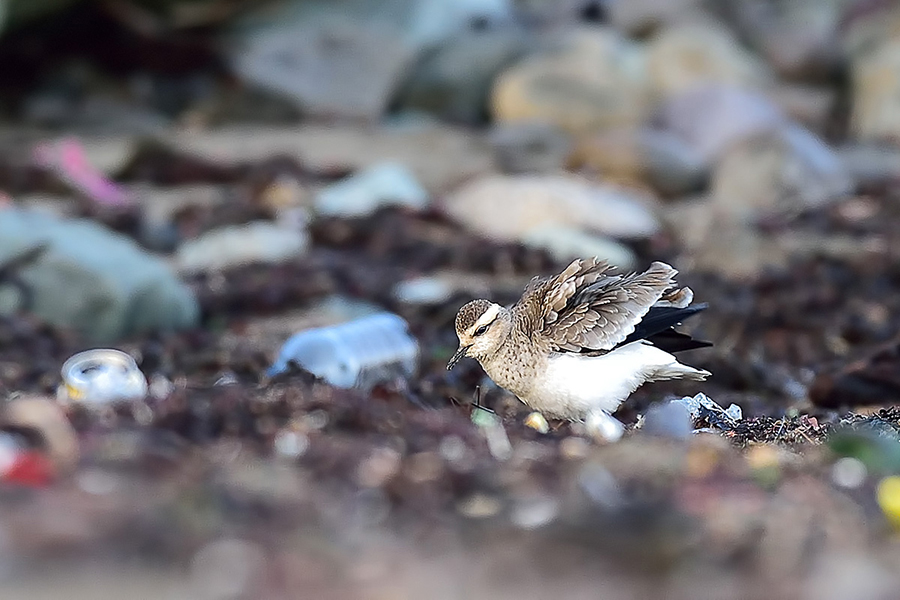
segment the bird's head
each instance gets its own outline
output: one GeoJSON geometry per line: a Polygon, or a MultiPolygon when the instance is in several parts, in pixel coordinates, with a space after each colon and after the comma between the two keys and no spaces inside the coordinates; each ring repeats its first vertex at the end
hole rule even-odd
{"type": "Polygon", "coordinates": [[[449,371],[460,359],[466,356],[480,360],[493,354],[504,342],[510,331],[512,323],[509,310],[485,299],[478,299],[470,302],[461,307],[457,314],[455,321],[455,328],[459,341],[459,347],[447,366],[449,371]]]}

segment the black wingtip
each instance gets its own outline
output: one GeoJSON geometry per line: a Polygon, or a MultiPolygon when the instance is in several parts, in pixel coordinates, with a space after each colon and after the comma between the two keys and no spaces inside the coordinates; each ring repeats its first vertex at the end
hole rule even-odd
{"type": "Polygon", "coordinates": [[[706,309],[709,305],[705,303],[700,303],[683,308],[664,306],[653,307],[636,327],[634,332],[623,341],[621,345],[644,339],[669,352],[673,352],[713,346],[710,342],[695,340],[688,335],[676,331],[672,329],[688,318],[706,309]]]}

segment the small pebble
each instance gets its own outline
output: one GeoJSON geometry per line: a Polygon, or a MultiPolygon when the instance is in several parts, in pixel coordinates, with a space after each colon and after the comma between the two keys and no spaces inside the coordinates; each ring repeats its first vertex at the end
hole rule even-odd
{"type": "Polygon", "coordinates": [[[606,509],[614,509],[622,505],[623,500],[620,488],[614,476],[603,466],[597,463],[591,463],[584,466],[578,474],[578,481],[581,487],[593,502],[606,509]]]}
{"type": "Polygon", "coordinates": [[[253,582],[265,565],[265,556],[263,550],[256,544],[236,538],[227,538],[211,542],[199,550],[191,560],[190,577],[192,584],[199,593],[200,597],[218,600],[252,596],[251,589],[253,582]]]}
{"type": "Polygon", "coordinates": [[[832,467],[832,481],[838,486],[847,489],[855,489],[860,487],[865,481],[868,471],[864,463],[856,458],[850,457],[845,457],[836,461],[832,467]]]}
{"type": "Polygon", "coordinates": [[[440,443],[439,450],[442,457],[450,463],[459,462],[464,460],[468,453],[468,449],[464,441],[459,436],[451,435],[443,438],[440,443]]]}
{"type": "Polygon", "coordinates": [[[495,497],[480,493],[476,493],[463,501],[458,505],[458,511],[464,516],[475,519],[483,519],[495,516],[502,510],[502,504],[500,500],[495,497]]]}
{"type": "Polygon", "coordinates": [[[420,452],[409,457],[408,461],[404,468],[404,473],[409,480],[415,483],[423,483],[436,480],[440,477],[443,471],[443,462],[441,456],[433,452],[420,452]]]}
{"type": "Polygon", "coordinates": [[[361,462],[357,468],[356,479],[357,483],[362,487],[373,488],[381,487],[396,474],[399,470],[401,462],[401,455],[395,450],[388,448],[380,448],[375,450],[372,454],[361,462]]]}
{"type": "Polygon", "coordinates": [[[587,418],[585,422],[585,428],[588,434],[597,441],[604,443],[612,443],[618,441],[623,436],[625,428],[622,423],[604,411],[593,411],[587,418]]]}
{"type": "Polygon", "coordinates": [[[308,448],[309,442],[307,436],[299,432],[287,430],[282,430],[277,433],[274,440],[274,447],[276,452],[280,455],[289,458],[296,458],[304,454],[308,448]]]}
{"type": "Polygon", "coordinates": [[[514,524],[522,529],[531,530],[539,528],[548,524],[555,519],[559,511],[559,506],[557,501],[553,498],[541,496],[531,498],[523,499],[516,502],[511,514],[511,518],[514,524]]]}
{"type": "Polygon", "coordinates": [[[545,417],[540,412],[531,412],[525,420],[525,425],[543,434],[549,433],[549,425],[545,417]]]}
{"type": "Polygon", "coordinates": [[[79,474],[76,479],[78,487],[89,494],[98,496],[111,494],[119,488],[119,484],[117,478],[113,475],[107,472],[96,469],[89,469],[79,474]]]}
{"type": "Polygon", "coordinates": [[[580,437],[573,436],[565,439],[560,442],[559,449],[560,453],[565,459],[572,460],[582,459],[588,455],[590,449],[590,445],[588,441],[580,437]]]}
{"type": "Polygon", "coordinates": [[[304,424],[311,430],[322,430],[328,423],[329,417],[326,411],[319,409],[312,411],[305,416],[303,420],[304,424]]]}

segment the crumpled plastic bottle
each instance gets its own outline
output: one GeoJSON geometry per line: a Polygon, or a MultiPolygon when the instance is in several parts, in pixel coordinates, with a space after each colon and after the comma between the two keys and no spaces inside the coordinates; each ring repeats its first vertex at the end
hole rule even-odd
{"type": "Polygon", "coordinates": [[[391,313],[378,313],[339,325],[306,330],[296,334],[285,342],[274,364],[266,373],[270,376],[286,371],[291,361],[337,387],[369,390],[378,383],[399,377],[408,378],[413,374],[416,368],[419,350],[417,341],[408,333],[408,325],[402,318],[391,313]]]}

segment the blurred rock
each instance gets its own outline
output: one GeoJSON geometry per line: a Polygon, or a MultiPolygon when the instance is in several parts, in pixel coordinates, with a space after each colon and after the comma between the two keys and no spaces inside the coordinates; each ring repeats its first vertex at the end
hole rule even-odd
{"type": "Polygon", "coordinates": [[[294,127],[277,127],[241,126],[201,132],[174,132],[168,142],[177,150],[214,163],[232,166],[254,161],[262,161],[277,155],[293,156],[312,171],[331,172],[336,168],[354,170],[387,161],[403,164],[411,170],[426,189],[433,193],[441,193],[469,178],[493,171],[493,158],[488,145],[476,136],[458,128],[429,124],[365,128],[349,124],[334,124],[325,125],[305,125],[294,127]]]}
{"type": "Polygon", "coordinates": [[[392,291],[393,298],[401,302],[416,305],[437,305],[447,302],[455,293],[475,297],[484,297],[497,292],[519,295],[527,283],[527,278],[517,276],[481,275],[464,271],[440,271],[430,275],[412,278],[399,282],[392,291]]]}
{"type": "Polygon", "coordinates": [[[820,370],[809,389],[809,398],[816,405],[835,409],[851,406],[890,404],[900,389],[900,340],[895,339],[871,351],[866,355],[841,365],[830,365],[820,370]]]}
{"type": "Polygon", "coordinates": [[[883,252],[883,241],[861,239],[855,236],[788,230],[780,234],[762,232],[755,222],[741,219],[749,217],[752,213],[731,212],[706,198],[692,200],[664,205],[663,214],[672,231],[677,235],[683,252],[681,259],[685,269],[716,273],[729,280],[745,283],[759,275],[766,268],[785,268],[790,261],[820,257],[859,264],[883,252]]]}
{"type": "Polygon", "coordinates": [[[712,164],[731,144],[755,134],[784,126],[786,119],[782,111],[763,95],[725,86],[711,85],[698,87],[667,99],[660,108],[659,121],[661,128],[679,137],[707,164],[712,164]]]}
{"type": "Polygon", "coordinates": [[[883,45],[878,49],[855,60],[852,66],[852,77],[853,91],[851,125],[852,133],[860,140],[869,140],[896,141],[900,136],[900,39],[883,45]]]}
{"type": "Polygon", "coordinates": [[[328,216],[358,217],[371,215],[383,206],[394,205],[406,206],[415,209],[423,209],[427,206],[429,198],[428,193],[404,165],[397,163],[378,163],[367,168],[340,182],[330,185],[317,194],[314,204],[317,213],[328,216]]]}
{"type": "Polygon", "coordinates": [[[685,13],[689,13],[695,10],[703,3],[699,0],[670,0],[666,2],[659,2],[655,0],[620,0],[607,3],[610,22],[619,30],[634,34],[640,34],[657,28],[673,21],[680,20],[685,13]]]}
{"type": "Polygon", "coordinates": [[[815,131],[822,132],[829,126],[833,118],[833,113],[837,98],[836,90],[828,87],[821,87],[785,82],[781,82],[766,93],[768,98],[790,118],[815,131]]]}
{"type": "Polygon", "coordinates": [[[467,31],[491,29],[508,22],[512,16],[510,0],[466,0],[460,3],[449,0],[387,0],[383,2],[310,0],[305,2],[271,3],[245,17],[235,24],[233,37],[230,41],[232,68],[245,80],[293,99],[302,111],[318,116],[375,119],[383,113],[420,53],[443,43],[467,31]]]}
{"type": "Polygon", "coordinates": [[[415,59],[415,53],[388,27],[347,20],[342,23],[329,22],[323,23],[305,22],[287,23],[252,32],[235,44],[232,65],[239,77],[253,84],[286,96],[296,102],[305,114],[328,117],[376,119],[383,113],[395,90],[415,59]]]}
{"type": "Polygon", "coordinates": [[[428,56],[416,67],[397,100],[400,108],[425,110],[449,121],[471,124],[483,123],[488,114],[488,100],[495,75],[522,55],[527,47],[527,42],[520,31],[508,30],[476,32],[451,39],[428,56]]]}
{"type": "Polygon", "coordinates": [[[575,169],[585,167],[593,170],[605,177],[620,181],[649,184],[662,194],[674,196],[697,190],[706,178],[706,166],[694,150],[676,135],[662,131],[646,129],[635,130],[631,129],[600,133],[581,139],[568,159],[568,166],[575,169]]]}
{"type": "Polygon", "coordinates": [[[229,187],[218,185],[185,185],[174,187],[161,188],[138,185],[127,187],[128,193],[141,205],[140,238],[141,244],[150,249],[160,252],[173,252],[181,241],[182,236],[175,222],[178,214],[185,210],[214,212],[228,204],[231,199],[229,187]]]}
{"type": "Polygon", "coordinates": [[[504,72],[495,82],[491,98],[492,113],[498,122],[542,121],[554,124],[574,134],[580,134],[604,128],[634,125],[644,120],[649,105],[648,82],[642,49],[613,30],[605,28],[583,28],[572,32],[555,48],[530,57],[504,72]]]}
{"type": "Polygon", "coordinates": [[[767,265],[783,266],[787,258],[783,250],[764,236],[751,224],[718,214],[709,198],[699,198],[664,205],[663,210],[666,221],[679,240],[683,252],[682,257],[684,268],[693,270],[716,273],[731,281],[745,281],[754,277],[767,265]]]}
{"type": "Polygon", "coordinates": [[[553,124],[538,122],[516,122],[496,125],[491,132],[490,137],[498,165],[506,173],[553,172],[562,170],[572,144],[571,137],[553,124]]]}
{"type": "Polygon", "coordinates": [[[527,232],[521,241],[525,245],[546,250],[553,258],[561,263],[566,263],[577,258],[588,256],[594,256],[607,260],[610,264],[625,270],[633,269],[636,265],[637,260],[635,253],[625,245],[605,237],[592,234],[571,226],[549,225],[536,227],[527,232]]]}
{"type": "MultiPolygon", "coordinates": [[[[17,271],[21,280],[32,294],[30,310],[50,323],[76,329],[93,342],[109,341],[128,335],[163,329],[175,329],[193,326],[198,317],[198,307],[190,291],[178,281],[165,263],[146,253],[127,237],[112,232],[93,222],[82,220],[62,221],[40,213],[9,209],[0,211],[0,264],[29,250],[46,244],[46,250],[36,260],[17,271]]],[[[0,313],[15,310],[21,299],[13,301],[0,306],[0,313]]]]}
{"type": "Polygon", "coordinates": [[[839,158],[826,143],[810,132],[797,125],[791,125],[785,128],[759,134],[743,141],[727,151],[714,172],[711,185],[714,202],[720,215],[729,215],[738,220],[752,221],[772,211],[789,213],[820,206],[848,195],[854,189],[854,183],[839,158]]]}
{"type": "Polygon", "coordinates": [[[180,271],[187,272],[215,271],[243,265],[259,263],[276,263],[286,261],[303,254],[308,246],[308,238],[306,232],[287,228],[265,221],[256,221],[244,225],[223,227],[205,233],[199,237],[182,243],[176,254],[176,262],[180,271]]]}
{"type": "Polygon", "coordinates": [[[896,39],[896,33],[900,27],[900,6],[891,0],[873,0],[868,2],[854,1],[848,1],[844,8],[840,25],[840,46],[845,58],[853,62],[863,59],[868,55],[877,51],[884,45],[896,39]]]}
{"type": "Polygon", "coordinates": [[[835,150],[845,168],[853,179],[862,188],[875,188],[897,184],[900,180],[900,149],[892,145],[884,144],[856,144],[840,147],[835,150]]]}
{"type": "Polygon", "coordinates": [[[200,598],[215,600],[256,596],[262,588],[262,584],[267,558],[264,549],[255,543],[237,538],[220,538],[209,543],[198,550],[191,559],[189,576],[192,590],[200,598]]]}
{"type": "Polygon", "coordinates": [[[809,79],[827,77],[838,65],[841,57],[838,48],[838,31],[843,7],[850,3],[846,0],[768,0],[750,3],[739,0],[729,0],[722,4],[738,30],[779,74],[788,77],[809,79]]]}
{"type": "Polygon", "coordinates": [[[895,571],[883,564],[881,560],[875,557],[867,557],[858,549],[834,548],[816,559],[809,567],[809,574],[803,578],[802,600],[846,600],[852,598],[870,598],[874,600],[887,600],[893,598],[900,583],[895,571]]]}
{"type": "Polygon", "coordinates": [[[596,25],[608,23],[612,1],[608,0],[516,0],[517,14],[523,22],[538,24],[548,30],[563,30],[570,29],[575,26],[596,25]]]}
{"type": "Polygon", "coordinates": [[[611,185],[594,185],[583,179],[572,176],[519,176],[488,176],[471,182],[447,197],[444,203],[447,214],[474,231],[498,240],[513,241],[524,239],[531,231],[539,227],[564,226],[593,230],[612,237],[625,238],[646,238],[658,231],[659,224],[651,209],[651,198],[611,185]]]}
{"type": "Polygon", "coordinates": [[[711,22],[699,23],[687,23],[666,28],[650,41],[647,48],[647,62],[649,75],[655,89],[664,96],[686,92],[700,85],[718,84],[753,90],[763,88],[772,83],[773,78],[763,62],[757,57],[743,48],[728,30],[711,22]]]}
{"type": "MultiPolygon", "coordinates": [[[[431,48],[458,37],[464,37],[466,33],[489,31],[503,27],[511,22],[513,15],[513,0],[415,0],[412,4],[412,14],[404,32],[404,39],[416,48],[431,48]]],[[[367,0],[361,1],[367,4],[373,4],[367,0]]]]}

